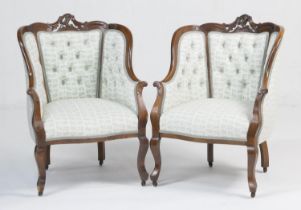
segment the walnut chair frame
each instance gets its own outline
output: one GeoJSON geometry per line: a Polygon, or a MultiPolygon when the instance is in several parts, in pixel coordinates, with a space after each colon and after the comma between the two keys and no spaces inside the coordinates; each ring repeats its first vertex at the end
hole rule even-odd
{"type": "MultiPolygon", "coordinates": [[[[157,81],[153,83],[153,86],[157,88],[157,96],[151,112],[152,136],[150,143],[150,147],[155,161],[155,166],[150,176],[151,179],[154,186],[157,186],[157,182],[161,168],[160,142],[162,137],[177,139],[195,142],[207,143],[207,158],[209,166],[212,167],[213,163],[213,148],[214,144],[225,144],[247,146],[247,155],[248,177],[249,189],[251,193],[251,197],[255,197],[257,186],[255,175],[255,170],[258,154],[258,138],[262,125],[262,106],[265,95],[268,93],[268,86],[273,62],[284,33],[284,28],[278,25],[269,22],[257,24],[253,22],[251,17],[247,15],[242,15],[236,19],[233,23],[229,24],[209,23],[198,26],[199,25],[190,25],[179,28],[173,35],[171,46],[171,64],[167,76],[161,81],[157,81]],[[244,32],[255,33],[268,32],[270,36],[274,32],[278,32],[278,34],[270,52],[263,74],[263,78],[258,91],[253,108],[253,114],[248,129],[246,142],[244,141],[197,138],[188,136],[169,133],[160,133],[160,122],[161,110],[164,97],[164,83],[170,81],[176,72],[178,47],[179,40],[182,34],[189,31],[202,31],[205,35],[205,43],[207,59],[207,64],[209,87],[209,98],[212,98],[212,90],[210,78],[210,67],[208,39],[208,33],[214,31],[227,33],[244,32]]],[[[267,143],[265,141],[259,145],[261,154],[261,166],[263,167],[263,171],[266,172],[269,165],[269,159],[267,143]]]]}
{"type": "Polygon", "coordinates": [[[105,141],[138,137],[140,143],[137,160],[137,166],[141,181],[143,187],[148,178],[148,174],[145,168],[145,158],[149,145],[146,135],[146,126],[148,118],[148,114],[142,96],[143,88],[147,86],[146,81],[140,81],[134,74],[132,66],[132,47],[133,43],[132,38],[132,34],[128,28],[119,24],[109,24],[100,21],[82,22],[77,21],[72,14],[66,14],[60,17],[53,23],[34,23],[30,25],[21,27],[17,33],[18,40],[26,66],[28,79],[28,88],[27,93],[30,97],[33,104],[33,113],[31,121],[35,136],[36,144],[34,151],[34,155],[37,163],[38,171],[38,177],[37,186],[38,194],[40,197],[43,193],[46,180],[46,169],[48,169],[50,162],[50,151],[51,145],[60,144],[91,143],[97,143],[98,147],[98,156],[99,164],[102,165],[105,158],[105,141]],[[41,102],[35,88],[35,77],[32,64],[29,56],[25,48],[23,36],[26,32],[32,32],[37,40],[37,33],[41,31],[49,32],[72,31],[88,31],[94,29],[101,29],[99,30],[114,29],[123,33],[126,41],[125,51],[125,67],[131,80],[138,82],[135,88],[135,96],[137,104],[138,114],[138,123],[137,132],[133,133],[115,135],[98,138],[64,139],[59,139],[50,141],[46,141],[46,136],[40,108],[41,106],[41,102]]]}

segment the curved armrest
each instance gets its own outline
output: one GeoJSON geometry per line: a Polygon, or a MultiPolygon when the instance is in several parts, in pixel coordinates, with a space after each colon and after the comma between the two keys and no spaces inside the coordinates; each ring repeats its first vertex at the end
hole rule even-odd
{"type": "Polygon", "coordinates": [[[32,97],[31,98],[33,103],[33,108],[32,125],[35,132],[36,141],[38,145],[42,145],[45,144],[46,140],[46,138],[43,121],[42,122],[41,105],[40,100],[38,95],[34,88],[30,88],[27,90],[27,94],[32,97]]]}
{"type": "Polygon", "coordinates": [[[260,89],[257,94],[253,108],[253,114],[252,119],[250,123],[247,135],[247,144],[252,146],[256,145],[258,136],[262,125],[262,108],[263,100],[265,96],[268,92],[268,89],[260,89]]]}
{"type": "Polygon", "coordinates": [[[146,126],[148,118],[148,114],[142,95],[143,89],[148,85],[147,82],[143,81],[138,81],[137,86],[136,84],[136,89],[138,113],[138,133],[139,137],[145,137],[146,133],[146,126]]]}
{"type": "Polygon", "coordinates": [[[157,81],[153,83],[154,88],[155,87],[157,87],[157,97],[154,104],[150,115],[151,119],[152,127],[153,138],[157,138],[159,137],[160,127],[160,120],[162,104],[163,100],[164,92],[164,87],[162,82],[157,81]]]}

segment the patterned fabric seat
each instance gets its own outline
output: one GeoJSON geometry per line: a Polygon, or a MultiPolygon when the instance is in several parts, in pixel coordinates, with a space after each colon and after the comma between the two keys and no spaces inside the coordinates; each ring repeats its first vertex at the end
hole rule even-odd
{"type": "Polygon", "coordinates": [[[246,141],[248,128],[251,120],[253,104],[236,100],[222,99],[216,99],[212,98],[210,99],[202,99],[196,100],[182,104],[168,110],[161,115],[160,125],[161,133],[170,133],[208,139],[216,139],[233,140],[246,141]]]}
{"type": "Polygon", "coordinates": [[[135,133],[137,129],[138,120],[135,112],[123,105],[112,101],[98,98],[82,98],[80,99],[67,99],[55,101],[47,104],[44,109],[43,119],[47,140],[64,139],[92,138],[99,137],[108,136],[116,134],[135,133]]]}

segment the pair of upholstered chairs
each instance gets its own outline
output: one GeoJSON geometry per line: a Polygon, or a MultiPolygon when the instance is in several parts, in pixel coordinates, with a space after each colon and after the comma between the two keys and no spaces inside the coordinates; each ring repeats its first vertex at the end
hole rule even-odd
{"type": "MultiPolygon", "coordinates": [[[[50,163],[50,146],[57,144],[82,143],[98,143],[98,162],[101,166],[105,158],[105,141],[119,139],[138,137],[140,144],[137,161],[138,169],[143,186],[149,177],[144,164],[149,145],[146,133],[148,114],[142,98],[142,90],[147,84],[136,77],[132,68],[132,35],[127,27],[117,24],[108,24],[97,21],[83,23],[76,21],[72,15],[66,13],[53,24],[35,23],[18,29],[18,39],[27,69],[28,105],[31,132],[36,144],[34,152],[39,174],[37,185],[39,195],[43,194],[46,178],[46,171],[50,163]]],[[[155,162],[155,167],[150,177],[155,187],[161,170],[160,141],[162,137],[207,143],[209,167],[213,165],[213,145],[218,143],[247,146],[248,168],[248,179],[251,196],[255,196],[256,188],[255,169],[259,146],[261,153],[261,164],[266,173],[269,161],[266,138],[261,136],[262,120],[262,108],[265,104],[263,99],[268,91],[268,85],[273,61],[284,32],[282,27],[271,23],[255,24],[249,15],[243,15],[230,24],[221,24],[211,23],[198,26],[194,25],[181,27],[174,33],[172,41],[172,59],[170,69],[164,80],[153,83],[159,92],[150,115],[153,131],[150,146],[155,162]]]]}

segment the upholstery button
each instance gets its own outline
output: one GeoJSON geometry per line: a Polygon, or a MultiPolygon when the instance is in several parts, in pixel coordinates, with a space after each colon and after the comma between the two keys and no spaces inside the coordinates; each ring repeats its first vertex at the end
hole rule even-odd
{"type": "Polygon", "coordinates": [[[239,75],[240,71],[237,67],[236,72],[237,75],[238,73],[239,75]]]}
{"type": "Polygon", "coordinates": [[[227,83],[228,88],[232,87],[231,86],[231,81],[228,80],[227,83]]]}
{"type": "Polygon", "coordinates": [[[61,84],[64,85],[66,84],[66,77],[62,77],[61,84]]]}
{"type": "Polygon", "coordinates": [[[224,71],[223,67],[222,66],[219,70],[220,73],[223,73],[224,71]]]}
{"type": "Polygon", "coordinates": [[[50,45],[53,46],[55,46],[55,41],[51,41],[50,45]]]}
{"type": "Polygon", "coordinates": [[[63,60],[64,56],[63,54],[60,54],[60,59],[63,60]]]}
{"type": "Polygon", "coordinates": [[[67,43],[68,48],[71,44],[71,42],[69,40],[67,43]]]}
{"type": "Polygon", "coordinates": [[[244,56],[246,63],[248,60],[248,56],[246,54],[245,57],[244,56]]]}
{"type": "Polygon", "coordinates": [[[190,59],[190,55],[188,55],[190,54],[186,55],[186,61],[188,62],[190,59]]]}
{"type": "Polygon", "coordinates": [[[53,72],[57,72],[57,67],[54,67],[52,68],[53,72]]]}
{"type": "Polygon", "coordinates": [[[256,72],[255,71],[254,69],[251,69],[250,72],[252,75],[256,72]]]}
{"type": "Polygon", "coordinates": [[[193,70],[193,74],[196,74],[197,72],[197,68],[196,66],[193,70]]]}
{"type": "Polygon", "coordinates": [[[189,81],[187,85],[190,90],[191,88],[191,81],[189,81]]]}
{"type": "Polygon", "coordinates": [[[115,58],[115,61],[118,61],[119,57],[117,55],[115,58]]]}
{"type": "Polygon", "coordinates": [[[225,40],[222,44],[222,47],[225,48],[225,44],[226,46],[225,40]]]}
{"type": "Polygon", "coordinates": [[[254,41],[253,46],[254,49],[257,45],[254,41]]]}
{"type": "Polygon", "coordinates": [[[241,42],[238,42],[238,48],[241,48],[241,42]]]}
{"type": "Polygon", "coordinates": [[[69,66],[68,68],[69,72],[72,72],[72,66],[69,66]]]}
{"type": "Polygon", "coordinates": [[[78,84],[81,84],[82,82],[82,78],[80,77],[79,76],[77,80],[78,84]]]}
{"type": "Polygon", "coordinates": [[[180,88],[181,87],[181,83],[179,81],[177,84],[177,88],[180,88]]]}
{"type": "Polygon", "coordinates": [[[77,52],[76,54],[76,58],[79,59],[80,57],[80,52],[77,52]]]}
{"type": "Polygon", "coordinates": [[[200,82],[200,86],[203,86],[204,84],[204,80],[201,79],[200,82]]]}
{"type": "Polygon", "coordinates": [[[91,65],[86,64],[88,65],[85,65],[85,69],[86,71],[89,70],[90,66],[91,65]]]}
{"type": "Polygon", "coordinates": [[[87,45],[88,43],[88,39],[85,39],[84,41],[84,45],[87,45]]]}
{"type": "Polygon", "coordinates": [[[116,43],[114,41],[111,46],[114,48],[116,47],[116,43]]]}
{"type": "Polygon", "coordinates": [[[185,73],[185,68],[182,68],[182,75],[186,74],[185,73]]]}
{"type": "Polygon", "coordinates": [[[193,42],[192,41],[190,45],[191,49],[194,49],[195,43],[193,42]]]}
{"type": "Polygon", "coordinates": [[[202,54],[199,54],[198,57],[199,61],[200,60],[203,58],[202,54]]]}
{"type": "Polygon", "coordinates": [[[118,72],[121,73],[121,67],[118,67],[118,72]]]}
{"type": "Polygon", "coordinates": [[[230,54],[229,57],[228,56],[230,63],[232,60],[232,56],[230,54]]]}
{"type": "Polygon", "coordinates": [[[247,84],[245,80],[242,80],[241,83],[243,88],[244,88],[248,85],[247,84]]]}

